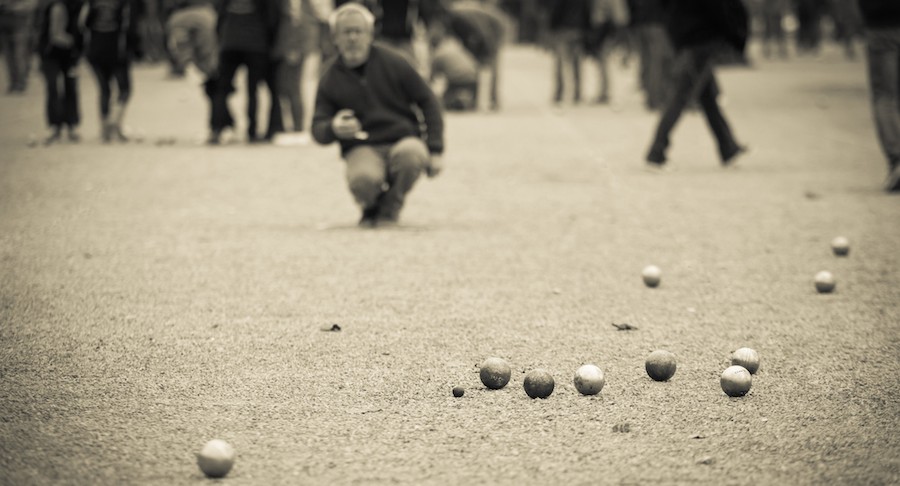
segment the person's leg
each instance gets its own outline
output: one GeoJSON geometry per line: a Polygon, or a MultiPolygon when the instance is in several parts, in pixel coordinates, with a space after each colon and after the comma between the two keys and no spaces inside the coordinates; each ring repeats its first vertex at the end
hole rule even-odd
{"type": "Polygon", "coordinates": [[[44,143],[52,143],[58,140],[60,136],[61,128],[64,123],[64,101],[61,96],[60,89],[60,79],[63,75],[62,69],[59,62],[55,59],[49,58],[44,58],[41,64],[41,72],[45,80],[45,90],[46,96],[45,113],[47,124],[51,129],[51,133],[44,143]]]}
{"type": "Polygon", "coordinates": [[[111,126],[109,121],[111,94],[111,88],[112,68],[106,63],[102,63],[96,60],[90,60],[90,64],[96,80],[99,92],[98,97],[101,126],[101,136],[103,142],[110,142],[112,135],[111,126]]]}
{"type": "Polygon", "coordinates": [[[669,143],[669,135],[674,128],[685,108],[692,98],[701,75],[697,68],[697,53],[691,49],[684,49],[677,54],[673,84],[674,82],[674,90],[671,97],[668,101],[660,120],[652,143],[646,159],[649,162],[661,165],[666,161],[665,153],[669,143]]]}
{"type": "Polygon", "coordinates": [[[268,123],[265,135],[265,140],[272,141],[276,134],[285,131],[278,78],[280,67],[285,62],[282,60],[277,60],[269,59],[267,55],[263,60],[264,64],[264,80],[269,94],[270,104],[268,123]]]}
{"type": "MultiPolygon", "coordinates": [[[[882,150],[887,158],[889,172],[900,166],[900,72],[900,29],[870,29],[867,33],[867,56],[870,91],[873,116],[882,150]]],[[[889,185],[888,190],[897,190],[889,185]]]]}
{"type": "Polygon", "coordinates": [[[605,48],[602,45],[599,51],[598,50],[596,61],[598,65],[599,83],[599,93],[596,101],[600,104],[605,104],[609,102],[609,96],[610,82],[608,68],[608,54],[605,48]]]}
{"type": "Polygon", "coordinates": [[[724,166],[730,164],[735,156],[745,150],[735,140],[728,124],[717,102],[719,90],[711,64],[707,62],[703,69],[704,73],[702,77],[698,100],[702,108],[709,126],[715,136],[718,146],[721,160],[724,166]]]}
{"type": "Polygon", "coordinates": [[[577,33],[573,33],[569,41],[569,44],[567,48],[568,53],[569,53],[573,76],[573,101],[578,104],[581,100],[581,63],[582,59],[581,38],[577,33]]]}
{"type": "Polygon", "coordinates": [[[69,59],[64,65],[63,77],[64,97],[63,108],[64,112],[64,122],[68,127],[68,135],[70,140],[77,142],[80,138],[77,132],[77,128],[80,122],[79,98],[78,85],[78,78],[75,71],[77,67],[77,61],[69,59]]]}
{"type": "Polygon", "coordinates": [[[128,140],[122,130],[122,125],[124,118],[126,107],[131,95],[131,86],[130,63],[127,61],[116,64],[113,69],[113,76],[116,81],[118,93],[116,101],[111,107],[110,120],[110,127],[111,135],[119,140],[124,142],[128,140]]]}
{"type": "Polygon", "coordinates": [[[240,64],[241,59],[239,53],[230,50],[221,52],[219,58],[219,73],[214,82],[215,87],[212,91],[212,111],[211,118],[212,132],[210,136],[209,143],[214,144],[218,144],[221,131],[234,124],[228,108],[228,97],[232,90],[234,76],[240,64]]]}
{"type": "MultiPolygon", "coordinates": [[[[496,52],[491,56],[487,62],[487,66],[490,78],[489,93],[489,108],[492,110],[498,110],[500,106],[498,89],[499,79],[499,52],[496,52]]],[[[476,104],[477,102],[477,84],[476,86],[476,104]]]]}
{"type": "Polygon", "coordinates": [[[554,89],[553,100],[556,104],[562,102],[563,92],[564,94],[565,76],[564,70],[566,61],[565,44],[561,37],[562,33],[555,33],[551,35],[557,36],[554,40],[554,89]]]}
{"type": "Polygon", "coordinates": [[[427,164],[430,156],[426,145],[419,137],[406,137],[395,144],[390,150],[387,167],[387,180],[389,187],[383,198],[378,215],[378,222],[393,223],[397,221],[407,194],[412,188],[427,164]]]}
{"type": "Polygon", "coordinates": [[[247,81],[246,85],[247,99],[247,115],[248,123],[247,132],[248,142],[254,142],[258,140],[258,101],[259,85],[267,79],[268,59],[266,53],[256,53],[244,52],[242,55],[243,62],[247,69],[247,81]]]}
{"type": "Polygon", "coordinates": [[[372,146],[362,145],[349,150],[344,157],[346,164],[346,177],[349,189],[358,205],[362,208],[362,217],[359,223],[363,226],[374,226],[379,212],[379,206],[383,197],[385,184],[387,179],[386,161],[382,153],[372,146]]]}

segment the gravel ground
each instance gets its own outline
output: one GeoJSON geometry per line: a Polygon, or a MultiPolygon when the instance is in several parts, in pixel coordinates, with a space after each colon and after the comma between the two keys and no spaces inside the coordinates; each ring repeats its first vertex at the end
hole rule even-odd
{"type": "Polygon", "coordinates": [[[0,484],[206,484],[193,456],[208,439],[223,438],[237,449],[237,464],[222,484],[501,484],[694,483],[717,484],[897,484],[900,480],[900,304],[900,199],[880,192],[885,169],[871,121],[863,62],[844,62],[837,50],[809,59],[722,71],[720,79],[735,132],[753,150],[732,170],[719,169],[708,128],[697,113],[688,114],[675,131],[669,174],[646,173],[641,161],[657,117],[644,111],[634,85],[635,67],[616,67],[615,105],[550,107],[550,58],[535,49],[513,48],[505,58],[503,112],[448,116],[447,170],[439,179],[420,181],[396,230],[360,231],[335,147],[201,146],[205,106],[192,82],[164,80],[164,67],[138,67],[129,123],[144,143],[104,146],[97,141],[96,88],[82,65],[83,144],[30,149],[25,141],[43,129],[38,77],[27,95],[0,100],[0,484]],[[759,350],[762,364],[748,396],[729,399],[718,385],[731,351],[745,345],[759,350]],[[489,355],[506,359],[514,369],[509,386],[494,392],[480,385],[477,366],[489,355]],[[657,348],[676,354],[678,370],[670,382],[653,383],[642,369],[646,356],[657,348]],[[601,366],[608,382],[597,397],[580,397],[571,379],[583,362],[601,366]],[[557,388],[547,400],[530,400],[521,388],[525,373],[540,366],[555,375],[557,388]],[[812,278],[820,269],[835,273],[835,293],[817,295],[812,278]],[[639,272],[648,263],[663,268],[662,286],[644,287],[639,272]],[[849,257],[834,257],[828,244],[839,234],[851,240],[849,257]],[[462,399],[450,395],[454,385],[467,388],[462,399]],[[619,332],[612,323],[638,328],[619,332]]]}

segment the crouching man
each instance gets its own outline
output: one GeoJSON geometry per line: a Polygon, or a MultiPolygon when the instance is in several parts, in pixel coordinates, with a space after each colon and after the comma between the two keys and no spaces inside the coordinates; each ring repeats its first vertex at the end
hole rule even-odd
{"type": "Polygon", "coordinates": [[[325,69],[318,83],[312,129],[314,139],[321,145],[339,141],[342,157],[346,163],[346,172],[349,188],[362,210],[361,226],[371,227],[396,224],[407,194],[423,171],[432,178],[442,170],[443,122],[440,105],[427,83],[406,60],[389,49],[373,43],[375,18],[369,10],[357,3],[347,3],[333,12],[329,19],[332,36],[339,55],[325,69]]]}

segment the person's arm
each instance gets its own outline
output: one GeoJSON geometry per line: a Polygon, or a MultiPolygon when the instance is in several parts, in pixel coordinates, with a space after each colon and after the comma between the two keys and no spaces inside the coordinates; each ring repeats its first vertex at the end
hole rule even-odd
{"type": "Polygon", "coordinates": [[[316,95],[315,105],[311,128],[312,136],[319,144],[326,145],[336,141],[337,137],[332,127],[332,122],[337,112],[337,107],[329,100],[321,86],[321,82],[324,78],[320,82],[320,86],[317,90],[316,95]]]}
{"type": "Polygon", "coordinates": [[[49,14],[49,41],[52,46],[63,48],[68,48],[73,46],[74,42],[73,36],[66,31],[66,27],[68,23],[68,12],[62,3],[55,3],[51,8],[49,14]]]}

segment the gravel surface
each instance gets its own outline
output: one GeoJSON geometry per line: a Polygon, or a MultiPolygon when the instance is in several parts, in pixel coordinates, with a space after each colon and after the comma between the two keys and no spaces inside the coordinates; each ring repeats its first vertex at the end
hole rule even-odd
{"type": "Polygon", "coordinates": [[[513,48],[504,58],[503,112],[447,116],[447,170],[439,179],[419,181],[396,230],[360,230],[335,147],[202,146],[205,106],[195,82],[164,80],[164,67],[137,67],[129,124],[142,143],[104,146],[97,140],[96,87],[82,65],[83,143],[28,148],[29,137],[43,132],[42,89],[36,75],[27,95],[0,100],[0,484],[207,484],[193,457],[210,438],[226,439],[237,451],[236,466],[221,484],[654,484],[897,484],[900,480],[900,250],[900,199],[880,191],[886,170],[871,121],[864,63],[843,61],[837,48],[818,60],[802,59],[721,72],[725,109],[739,138],[752,148],[735,169],[720,169],[706,124],[696,112],[686,115],[674,133],[668,174],[645,173],[641,161],[657,117],[644,111],[634,85],[635,67],[615,67],[614,106],[550,106],[550,57],[530,48],[513,48]],[[756,348],[762,360],[748,396],[729,399],[718,384],[733,349],[756,348]],[[490,355],[506,359],[513,377],[503,390],[488,390],[479,382],[478,365],[490,355]],[[674,352],[679,367],[670,382],[653,382],[644,371],[644,359],[657,348],[674,352]],[[585,362],[602,368],[607,385],[594,397],[579,396],[571,378],[585,362]],[[521,383],[534,368],[548,369],[557,383],[548,399],[529,400],[521,383]],[[830,270],[838,281],[834,294],[817,294],[812,279],[820,270],[830,270]],[[651,263],[663,269],[659,288],[645,288],[640,271],[651,263]],[[851,241],[848,257],[833,256],[829,242],[840,234],[851,241]],[[465,387],[464,397],[453,398],[452,387],[465,387]]]}

